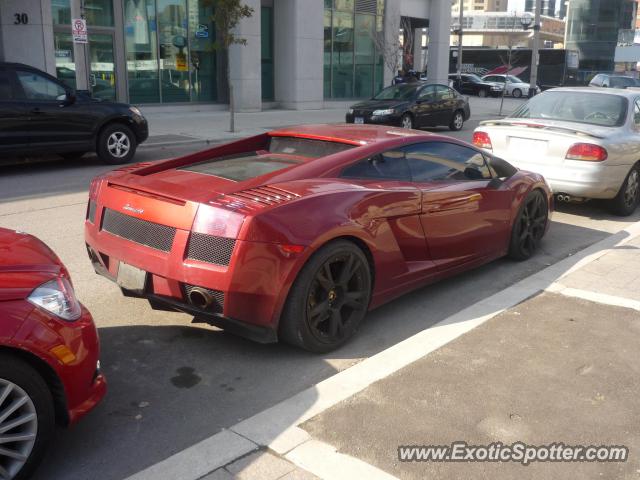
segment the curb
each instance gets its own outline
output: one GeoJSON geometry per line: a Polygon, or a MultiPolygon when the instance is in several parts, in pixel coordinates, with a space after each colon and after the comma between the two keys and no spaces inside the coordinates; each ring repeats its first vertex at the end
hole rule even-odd
{"type": "Polygon", "coordinates": [[[394,478],[387,473],[351,457],[340,454],[332,447],[314,440],[298,425],[357,393],[374,383],[407,366],[484,323],[488,320],[542,291],[547,290],[562,278],[606,254],[610,249],[624,244],[640,235],[640,221],[593,244],[585,249],[554,264],[404,340],[374,355],[271,407],[128,478],[128,480],[170,480],[176,478],[183,480],[195,480],[261,447],[267,447],[298,466],[322,478],[349,478],[348,472],[367,472],[366,477],[371,479],[394,478]],[[332,468],[328,470],[322,459],[323,455],[330,455],[332,468]],[[218,451],[213,446],[221,446],[218,451]]]}

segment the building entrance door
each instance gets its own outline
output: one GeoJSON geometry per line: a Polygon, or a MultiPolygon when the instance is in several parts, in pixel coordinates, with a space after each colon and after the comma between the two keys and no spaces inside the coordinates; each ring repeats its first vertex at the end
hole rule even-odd
{"type": "Polygon", "coordinates": [[[116,65],[114,51],[114,33],[90,33],[88,38],[89,42],[87,50],[87,64],[89,67],[89,85],[93,98],[116,101],[116,65]]]}

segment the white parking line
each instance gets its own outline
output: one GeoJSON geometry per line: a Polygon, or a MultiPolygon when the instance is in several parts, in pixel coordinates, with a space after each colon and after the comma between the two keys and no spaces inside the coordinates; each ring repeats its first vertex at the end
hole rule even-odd
{"type": "Polygon", "coordinates": [[[196,480],[205,474],[231,462],[233,452],[239,457],[260,446],[271,449],[318,476],[333,480],[342,468],[353,468],[353,458],[341,454],[331,455],[334,474],[324,469],[321,459],[327,454],[326,444],[315,442],[298,425],[382,379],[421,358],[480,325],[509,308],[550,287],[561,278],[604,255],[612,248],[624,244],[640,234],[640,221],[551,266],[465,309],[387,349],[347,369],[340,372],[278,404],[162,461],[133,476],[128,480],[196,480]],[[314,449],[319,461],[309,461],[314,449]],[[220,451],[215,451],[214,445],[223,446],[220,451]]]}
{"type": "Polygon", "coordinates": [[[561,294],[566,296],[579,298],[590,301],[603,304],[628,308],[640,311],[640,301],[635,300],[622,297],[599,293],[587,290],[573,288],[564,286],[560,283],[555,283],[547,289],[547,291],[561,294]]]}

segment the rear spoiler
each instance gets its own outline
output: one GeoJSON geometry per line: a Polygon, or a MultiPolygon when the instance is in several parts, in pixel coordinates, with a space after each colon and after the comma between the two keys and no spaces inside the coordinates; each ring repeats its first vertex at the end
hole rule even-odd
{"type": "Polygon", "coordinates": [[[577,128],[554,125],[547,125],[533,122],[521,121],[499,120],[486,120],[480,122],[479,126],[513,126],[530,128],[549,131],[554,131],[562,133],[566,133],[600,139],[606,138],[604,136],[595,134],[591,132],[577,128]]]}

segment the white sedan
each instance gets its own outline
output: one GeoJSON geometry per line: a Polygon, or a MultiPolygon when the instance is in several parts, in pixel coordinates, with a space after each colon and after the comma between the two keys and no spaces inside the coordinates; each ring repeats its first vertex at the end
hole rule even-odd
{"type": "Polygon", "coordinates": [[[504,158],[516,167],[536,172],[543,175],[560,201],[584,200],[592,198],[607,199],[614,213],[625,216],[634,212],[640,200],[640,90],[604,89],[583,88],[554,88],[534,97],[505,119],[483,121],[474,132],[473,143],[498,157],[504,158]]]}
{"type": "MultiPolygon", "coordinates": [[[[486,82],[492,82],[504,85],[506,81],[506,95],[516,97],[514,98],[527,97],[529,94],[530,84],[523,81],[514,75],[494,74],[489,74],[482,77],[482,80],[486,82]]],[[[536,94],[540,92],[540,88],[536,86],[536,94]]]]}

